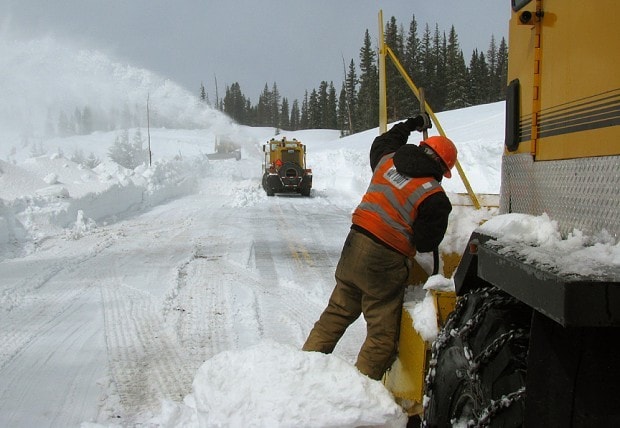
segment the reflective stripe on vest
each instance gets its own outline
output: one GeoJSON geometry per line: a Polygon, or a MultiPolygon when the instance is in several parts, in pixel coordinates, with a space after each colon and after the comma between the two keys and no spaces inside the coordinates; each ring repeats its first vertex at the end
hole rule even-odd
{"type": "Polygon", "coordinates": [[[353,223],[367,230],[391,247],[406,255],[412,255],[416,253],[409,239],[413,234],[412,225],[417,216],[417,208],[422,201],[432,194],[444,191],[439,182],[434,179],[426,177],[418,178],[412,178],[401,174],[397,172],[392,159],[394,154],[392,153],[383,157],[375,169],[371,182],[365,195],[353,214],[353,223]]]}

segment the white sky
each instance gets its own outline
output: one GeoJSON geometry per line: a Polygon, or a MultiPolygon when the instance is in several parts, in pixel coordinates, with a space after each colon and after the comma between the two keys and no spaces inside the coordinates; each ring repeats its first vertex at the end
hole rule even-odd
{"type": "Polygon", "coordinates": [[[211,99],[215,98],[214,75],[218,80],[219,93],[223,95],[225,85],[239,81],[242,92],[255,103],[265,84],[277,83],[283,97],[301,100],[305,90],[317,89],[321,80],[333,81],[339,91],[343,73],[343,56],[347,65],[352,58],[357,65],[364,34],[367,28],[375,42],[378,29],[378,12],[382,8],[385,22],[393,15],[406,32],[414,14],[421,34],[427,22],[433,30],[436,23],[446,33],[454,25],[467,62],[474,48],[487,51],[492,35],[499,41],[506,36],[511,3],[507,0],[400,0],[384,1],[362,0],[184,0],[175,3],[165,0],[61,0],[52,2],[45,0],[3,0],[0,7],[0,38],[33,38],[50,35],[80,43],[86,47],[104,51],[123,62],[146,68],[174,81],[196,94],[202,80],[211,99]]]}

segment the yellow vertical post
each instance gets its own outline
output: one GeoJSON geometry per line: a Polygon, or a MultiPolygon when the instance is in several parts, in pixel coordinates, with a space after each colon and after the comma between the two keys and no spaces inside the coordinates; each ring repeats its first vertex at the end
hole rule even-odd
{"type": "Polygon", "coordinates": [[[534,80],[533,89],[532,112],[531,141],[531,152],[535,157],[537,154],[537,141],[539,137],[539,128],[538,124],[541,107],[541,77],[542,69],[541,65],[542,61],[542,0],[536,0],[536,10],[534,20],[535,31],[534,38],[534,72],[533,76],[534,80]]]}
{"type": "Polygon", "coordinates": [[[385,63],[386,55],[386,48],[384,39],[383,18],[382,10],[380,10],[378,19],[379,23],[379,101],[379,130],[381,135],[387,131],[387,110],[386,79],[385,63]]]}

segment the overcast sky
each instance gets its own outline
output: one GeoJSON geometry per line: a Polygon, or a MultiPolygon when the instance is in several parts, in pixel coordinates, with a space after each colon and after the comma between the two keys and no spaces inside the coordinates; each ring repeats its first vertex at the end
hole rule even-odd
{"type": "Polygon", "coordinates": [[[369,31],[376,47],[379,9],[383,10],[384,23],[393,15],[406,32],[414,14],[420,36],[426,24],[446,32],[454,25],[467,62],[474,48],[486,52],[493,34],[497,42],[506,37],[511,3],[505,0],[262,0],[3,0],[0,4],[0,37],[27,39],[51,35],[60,39],[76,42],[83,47],[101,50],[121,62],[148,69],[174,81],[197,94],[203,81],[211,100],[215,99],[215,77],[222,97],[226,85],[239,82],[242,92],[255,104],[266,82],[270,89],[275,81],[283,97],[302,100],[305,90],[317,89],[322,80],[333,81],[339,93],[343,75],[343,56],[347,66],[352,58],[357,65],[365,31],[369,31]]]}

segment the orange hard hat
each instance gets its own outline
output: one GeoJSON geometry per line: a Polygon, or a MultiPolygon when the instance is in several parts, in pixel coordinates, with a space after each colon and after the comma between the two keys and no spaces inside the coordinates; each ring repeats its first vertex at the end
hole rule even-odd
{"type": "Polygon", "coordinates": [[[452,175],[450,170],[454,167],[457,159],[457,150],[453,142],[445,136],[432,136],[420,142],[420,146],[428,146],[434,151],[446,167],[443,175],[450,179],[452,175]]]}

